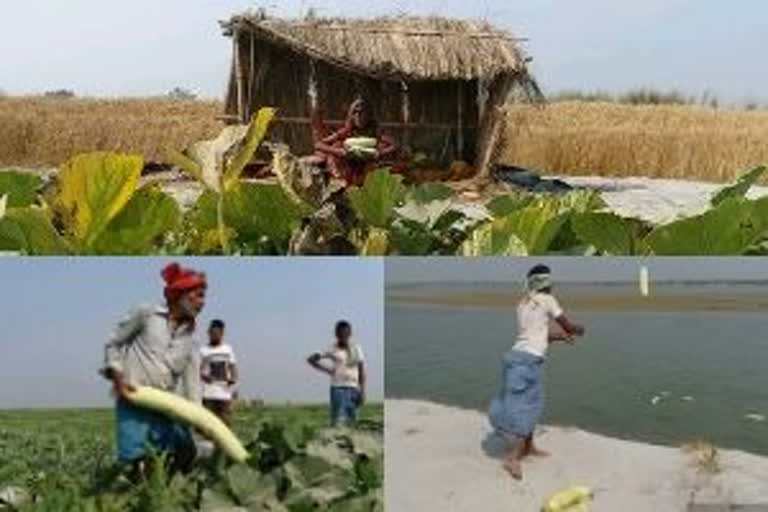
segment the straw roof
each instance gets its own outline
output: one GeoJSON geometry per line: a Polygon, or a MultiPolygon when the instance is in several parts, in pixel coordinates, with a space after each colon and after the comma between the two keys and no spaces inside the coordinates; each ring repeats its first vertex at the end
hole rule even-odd
{"type": "Polygon", "coordinates": [[[259,39],[288,47],[319,60],[360,74],[386,79],[434,80],[491,78],[502,73],[511,74],[524,71],[526,59],[514,38],[506,32],[495,28],[486,23],[433,17],[426,18],[402,17],[367,19],[286,19],[270,18],[259,12],[234,16],[228,21],[222,23],[225,35],[232,36],[235,31],[250,33],[259,39]]]}

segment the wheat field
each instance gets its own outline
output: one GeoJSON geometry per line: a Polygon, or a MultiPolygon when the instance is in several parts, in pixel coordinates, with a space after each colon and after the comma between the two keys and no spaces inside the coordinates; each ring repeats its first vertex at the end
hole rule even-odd
{"type": "MultiPolygon", "coordinates": [[[[724,182],[732,180],[744,168],[768,161],[768,111],[719,110],[700,106],[636,105],[602,102],[566,102],[552,103],[544,107],[521,106],[510,108],[500,156],[502,162],[534,168],[545,173],[573,175],[641,176],[724,182]]],[[[0,166],[56,166],[80,151],[115,150],[140,153],[149,161],[162,161],[165,147],[184,148],[194,141],[215,136],[223,124],[215,118],[224,110],[219,102],[177,101],[162,99],[118,99],[112,100],[25,98],[0,98],[0,166]]]]}
{"type": "Polygon", "coordinates": [[[509,109],[500,158],[502,162],[526,166],[550,173],[572,175],[639,176],[720,182],[732,181],[744,168],[768,162],[768,111],[720,110],[701,106],[627,105],[614,103],[558,102],[543,107],[521,106],[509,109]]]}
{"type": "Polygon", "coordinates": [[[223,124],[215,118],[222,113],[222,107],[217,102],[189,101],[175,101],[164,99],[117,99],[113,100],[89,99],[20,98],[0,98],[0,165],[13,166],[57,166],[77,153],[101,150],[112,150],[141,153],[149,161],[162,161],[165,148],[170,146],[181,150],[194,141],[215,136],[223,124]]]}

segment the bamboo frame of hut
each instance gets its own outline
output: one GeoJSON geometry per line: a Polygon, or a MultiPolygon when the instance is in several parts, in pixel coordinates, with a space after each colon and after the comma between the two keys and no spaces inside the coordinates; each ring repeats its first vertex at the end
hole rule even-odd
{"type": "MultiPolygon", "coordinates": [[[[226,119],[245,123],[262,104],[277,107],[280,115],[272,131],[273,137],[287,143],[295,153],[307,153],[313,150],[312,121],[324,117],[328,126],[340,125],[352,100],[359,95],[367,97],[381,126],[399,139],[401,150],[406,154],[428,144],[436,147],[450,160],[462,160],[472,163],[480,176],[487,175],[500,142],[503,125],[503,109],[515,84],[523,80],[532,81],[526,69],[528,60],[518,46],[518,39],[487,24],[441,18],[385,18],[369,20],[282,20],[258,13],[236,16],[221,24],[225,35],[233,38],[233,64],[226,104],[226,119]]],[[[534,82],[533,94],[529,99],[537,101],[543,98],[534,82]]]]}

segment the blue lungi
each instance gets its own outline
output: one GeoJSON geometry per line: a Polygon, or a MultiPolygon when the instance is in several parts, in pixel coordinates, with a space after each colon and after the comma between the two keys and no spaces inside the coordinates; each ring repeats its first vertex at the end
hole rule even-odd
{"type": "Polygon", "coordinates": [[[144,408],[137,407],[119,398],[116,405],[117,429],[116,435],[118,458],[121,463],[129,463],[147,456],[149,447],[160,452],[169,452],[174,453],[186,450],[194,449],[194,441],[188,427],[172,420],[161,414],[144,408]]]}
{"type": "Polygon", "coordinates": [[[541,417],[544,403],[543,374],[543,358],[523,351],[513,349],[505,355],[503,362],[502,388],[492,401],[489,411],[490,422],[494,429],[503,436],[523,438],[531,436],[541,417]]]}

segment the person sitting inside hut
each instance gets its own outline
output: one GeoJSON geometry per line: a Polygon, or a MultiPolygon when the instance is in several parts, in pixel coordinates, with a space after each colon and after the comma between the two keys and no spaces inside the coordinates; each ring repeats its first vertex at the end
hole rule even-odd
{"type": "Polygon", "coordinates": [[[395,154],[397,147],[393,138],[379,130],[378,124],[373,114],[370,104],[362,98],[357,98],[350,106],[344,126],[329,135],[324,135],[321,127],[315,127],[315,134],[316,140],[315,147],[316,153],[312,159],[314,163],[325,165],[333,177],[344,181],[350,185],[358,185],[363,184],[367,171],[374,169],[381,160],[395,154]]]}

